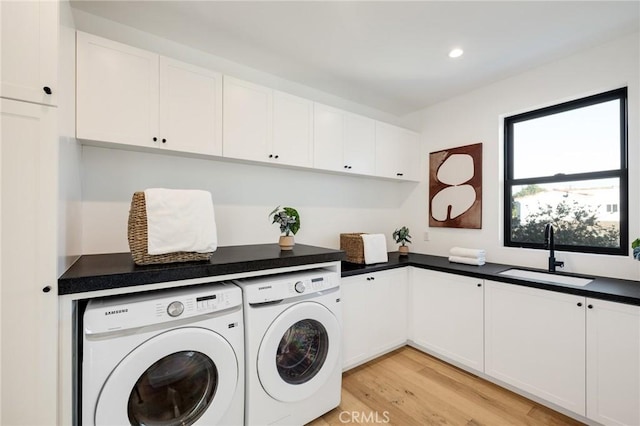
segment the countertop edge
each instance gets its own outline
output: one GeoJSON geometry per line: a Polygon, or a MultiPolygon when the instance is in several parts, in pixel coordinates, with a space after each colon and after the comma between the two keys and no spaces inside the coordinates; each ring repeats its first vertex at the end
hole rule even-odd
{"type": "MultiPolygon", "coordinates": [[[[407,256],[403,256],[396,252],[389,252],[389,262],[370,265],[359,265],[342,262],[342,277],[345,278],[370,273],[410,266],[430,270],[517,285],[585,297],[589,297],[632,305],[640,306],[640,282],[635,281],[596,276],[588,276],[594,281],[583,287],[555,284],[524,280],[512,276],[500,275],[499,272],[516,267],[512,265],[489,263],[481,266],[477,266],[453,263],[449,262],[447,257],[411,253],[407,256]]],[[[541,272],[545,270],[518,266],[516,268],[541,272]]],[[[580,274],[560,274],[565,275],[580,276],[580,274]]]]}

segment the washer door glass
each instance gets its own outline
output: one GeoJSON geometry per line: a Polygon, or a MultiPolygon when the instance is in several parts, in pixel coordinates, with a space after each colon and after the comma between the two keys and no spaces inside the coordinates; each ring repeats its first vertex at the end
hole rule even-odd
{"type": "Polygon", "coordinates": [[[257,370],[260,383],[265,391],[274,399],[284,402],[300,401],[312,396],[330,380],[335,374],[340,375],[339,359],[341,336],[340,325],[335,315],[325,306],[316,302],[308,301],[295,304],[286,309],[276,317],[266,331],[258,351],[257,370]]]}
{"type": "Polygon", "coordinates": [[[157,361],[144,372],[137,381],[129,397],[127,409],[128,417],[131,425],[140,426],[145,425],[150,426],[171,424],[176,425],[191,425],[204,413],[211,402],[215,393],[218,381],[218,374],[216,366],[210,358],[200,352],[190,351],[181,351],[164,357],[157,361]]]}
{"type": "Polygon", "coordinates": [[[307,382],[315,376],[322,367],[326,359],[329,343],[326,328],[318,321],[311,319],[304,319],[289,327],[280,340],[276,355],[276,363],[279,375],[285,382],[296,385],[307,382]]]}
{"type": "Polygon", "coordinates": [[[185,327],[164,332],[145,341],[128,354],[115,368],[108,377],[98,397],[95,412],[95,426],[134,425],[189,425],[197,422],[208,425],[217,424],[227,412],[236,393],[240,378],[239,364],[235,351],[224,337],[210,330],[196,327],[185,327]]]}

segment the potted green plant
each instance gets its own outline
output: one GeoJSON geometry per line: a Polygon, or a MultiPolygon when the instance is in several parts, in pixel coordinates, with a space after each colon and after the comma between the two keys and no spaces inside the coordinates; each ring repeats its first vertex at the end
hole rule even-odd
{"type": "Polygon", "coordinates": [[[281,250],[292,250],[295,243],[294,236],[300,228],[300,217],[296,209],[289,207],[284,207],[281,209],[278,205],[269,215],[272,220],[272,224],[277,223],[280,227],[280,231],[283,235],[280,236],[279,243],[281,250]]]}
{"type": "Polygon", "coordinates": [[[633,250],[633,255],[634,259],[639,260],[640,260],[640,238],[636,238],[632,243],[631,245],[633,250]]]}
{"type": "Polygon", "coordinates": [[[409,249],[406,244],[411,242],[410,238],[412,238],[407,227],[405,226],[395,230],[392,235],[396,243],[401,244],[399,251],[401,255],[408,255],[409,249]]]}

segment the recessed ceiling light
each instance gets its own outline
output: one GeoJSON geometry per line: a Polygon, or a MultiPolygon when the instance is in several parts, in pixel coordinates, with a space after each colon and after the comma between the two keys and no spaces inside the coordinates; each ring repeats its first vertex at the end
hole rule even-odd
{"type": "Polygon", "coordinates": [[[449,57],[452,58],[456,58],[460,57],[464,53],[462,49],[458,48],[453,48],[449,53],[449,57]]]}

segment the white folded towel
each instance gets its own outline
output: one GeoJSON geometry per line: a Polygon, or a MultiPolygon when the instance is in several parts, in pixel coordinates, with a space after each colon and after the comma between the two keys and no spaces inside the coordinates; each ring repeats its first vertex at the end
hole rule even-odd
{"type": "Polygon", "coordinates": [[[364,252],[365,264],[371,264],[384,262],[388,262],[388,256],[386,244],[386,238],[384,234],[362,234],[364,252]]]}
{"type": "Polygon", "coordinates": [[[457,256],[449,256],[448,260],[451,262],[458,263],[481,266],[485,264],[485,259],[483,258],[476,258],[457,256]]]}
{"type": "Polygon", "coordinates": [[[454,247],[450,249],[450,255],[453,256],[473,258],[485,258],[487,252],[483,249],[474,249],[468,248],[454,247]]]}
{"type": "Polygon", "coordinates": [[[198,190],[177,190],[158,188],[152,188],[144,191],[147,217],[148,239],[148,253],[152,255],[164,254],[184,251],[202,253],[214,252],[217,248],[217,233],[212,199],[210,192],[198,190]]]}

